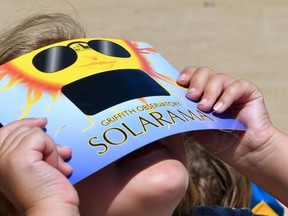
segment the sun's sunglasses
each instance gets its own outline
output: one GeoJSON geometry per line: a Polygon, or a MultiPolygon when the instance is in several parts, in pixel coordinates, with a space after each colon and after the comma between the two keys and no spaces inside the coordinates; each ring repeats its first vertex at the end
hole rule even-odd
{"type": "Polygon", "coordinates": [[[35,68],[42,72],[49,73],[57,72],[66,68],[72,65],[76,62],[78,57],[76,52],[71,46],[75,44],[79,45],[84,49],[90,48],[99,53],[109,56],[121,58],[129,58],[131,55],[125,48],[118,44],[107,40],[91,40],[87,42],[80,41],[75,41],[70,43],[66,46],[58,46],[46,49],[39,53],[35,55],[32,61],[35,68]]]}

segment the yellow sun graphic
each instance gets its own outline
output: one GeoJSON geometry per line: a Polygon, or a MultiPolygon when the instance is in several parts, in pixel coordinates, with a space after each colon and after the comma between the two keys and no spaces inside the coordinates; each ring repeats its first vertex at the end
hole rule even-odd
{"type": "MultiPolygon", "coordinates": [[[[106,73],[112,70],[127,69],[140,69],[156,80],[161,80],[176,85],[176,81],[169,77],[154,71],[146,54],[156,53],[155,49],[150,47],[144,48],[140,48],[138,42],[124,40],[101,38],[83,38],[79,39],[65,41],[44,47],[35,51],[28,53],[0,66],[0,82],[4,77],[8,77],[8,83],[0,89],[3,90],[11,88],[17,85],[21,85],[27,88],[27,95],[26,104],[23,105],[24,110],[19,119],[23,118],[28,115],[33,105],[40,100],[44,92],[50,95],[52,103],[56,101],[62,94],[61,90],[63,86],[92,75],[100,73],[106,73]],[[56,65],[57,61],[59,61],[59,65],[56,65]]],[[[145,98],[139,98],[139,100],[145,103],[145,98]]]]}

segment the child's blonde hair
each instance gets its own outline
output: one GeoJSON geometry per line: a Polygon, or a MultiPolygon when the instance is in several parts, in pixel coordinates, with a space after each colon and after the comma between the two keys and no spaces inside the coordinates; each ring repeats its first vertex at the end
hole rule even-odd
{"type": "Polygon", "coordinates": [[[215,205],[225,207],[242,208],[250,206],[251,192],[251,186],[250,182],[246,177],[236,170],[207,151],[201,146],[187,133],[185,140],[186,142],[189,172],[198,192],[198,197],[195,205],[204,205],[208,206],[215,205]]]}
{"type": "Polygon", "coordinates": [[[84,28],[76,20],[69,16],[61,13],[52,13],[50,14],[39,14],[29,17],[18,24],[14,27],[0,35],[0,64],[2,64],[24,54],[37,49],[41,47],[65,40],[80,38],[84,38],[86,35],[84,28]]]}

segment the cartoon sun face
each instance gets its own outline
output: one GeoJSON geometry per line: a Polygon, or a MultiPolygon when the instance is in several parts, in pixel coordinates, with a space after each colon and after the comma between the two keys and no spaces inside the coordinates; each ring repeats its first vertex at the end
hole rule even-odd
{"type": "Polygon", "coordinates": [[[40,99],[43,92],[48,92],[54,101],[57,99],[58,95],[64,94],[71,101],[86,115],[94,115],[112,106],[128,100],[150,96],[156,96],[171,95],[154,79],[160,79],[171,83],[175,83],[175,81],[164,75],[156,73],[151,67],[148,60],[142,56],[148,52],[156,52],[151,48],[141,48],[137,47],[137,42],[113,39],[93,38],[85,38],[83,39],[71,40],[58,43],[42,48],[17,58],[1,66],[0,67],[0,80],[5,76],[9,76],[9,83],[1,89],[4,90],[18,83],[27,86],[27,104],[25,110],[20,118],[25,117],[29,112],[32,105],[40,99]]]}

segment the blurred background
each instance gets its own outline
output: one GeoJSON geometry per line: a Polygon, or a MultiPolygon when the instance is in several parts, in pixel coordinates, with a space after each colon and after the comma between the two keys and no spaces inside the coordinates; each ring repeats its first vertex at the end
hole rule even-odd
{"type": "Polygon", "coordinates": [[[4,31],[16,22],[31,14],[39,12],[64,12],[78,18],[86,28],[89,36],[98,37],[110,37],[148,42],[152,45],[173,65],[180,71],[185,67],[192,65],[209,67],[218,72],[227,73],[237,78],[249,79],[260,87],[265,95],[266,103],[272,119],[276,125],[283,130],[288,131],[288,125],[286,121],[288,117],[288,87],[287,83],[288,74],[287,70],[288,64],[288,1],[283,0],[175,0],[156,1],[152,0],[110,0],[68,0],[64,1],[54,0],[45,1],[39,0],[0,0],[1,11],[0,30],[4,31]]]}

